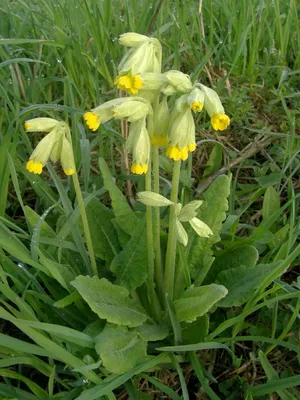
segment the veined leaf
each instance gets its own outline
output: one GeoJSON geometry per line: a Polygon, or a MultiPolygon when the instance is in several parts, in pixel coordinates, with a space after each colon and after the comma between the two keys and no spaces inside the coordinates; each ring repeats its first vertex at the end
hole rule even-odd
{"type": "Polygon", "coordinates": [[[128,331],[127,327],[116,326],[108,324],[104,329],[97,337],[95,348],[97,352],[103,361],[103,365],[111,372],[117,374],[121,374],[126,372],[147,358],[146,346],[146,342],[141,339],[136,332],[128,331]]]}
{"type": "Polygon", "coordinates": [[[144,341],[155,341],[162,340],[168,336],[169,332],[167,324],[164,322],[160,322],[160,324],[154,324],[146,323],[135,328],[135,330],[144,341]]]}
{"type": "Polygon", "coordinates": [[[221,299],[227,295],[228,291],[225,286],[220,285],[212,284],[207,286],[197,287],[193,287],[188,289],[182,293],[179,299],[174,301],[176,315],[179,321],[192,322],[196,320],[199,317],[207,313],[211,307],[221,299]]]}
{"type": "Polygon", "coordinates": [[[230,189],[230,178],[224,175],[221,175],[216,179],[204,194],[204,199],[206,203],[202,205],[198,212],[198,218],[208,225],[214,233],[214,235],[208,238],[200,237],[193,233],[190,234],[189,241],[190,242],[189,249],[188,260],[191,271],[191,276],[195,278],[195,284],[200,286],[214,260],[213,253],[211,249],[214,243],[218,242],[220,239],[219,233],[221,229],[222,223],[226,217],[226,212],[228,208],[228,203],[227,199],[230,189]]]}
{"type": "Polygon", "coordinates": [[[146,234],[145,219],[139,220],[139,221],[131,238],[125,246],[122,252],[115,257],[111,264],[111,271],[116,275],[118,284],[127,288],[131,292],[144,283],[148,275],[147,250],[147,241],[146,234]]]}
{"type": "Polygon", "coordinates": [[[134,327],[142,324],[148,318],[142,307],[135,302],[135,300],[129,298],[129,293],[127,289],[113,284],[104,278],[100,279],[95,276],[92,278],[88,276],[78,276],[71,284],[75,287],[83,298],[89,305],[92,310],[102,319],[105,319],[109,322],[121,325],[126,325],[130,327],[134,327]]]}
{"type": "Polygon", "coordinates": [[[221,272],[232,268],[236,268],[242,265],[248,268],[253,268],[256,263],[258,259],[258,253],[255,247],[250,245],[244,245],[233,249],[227,250],[218,255],[212,265],[204,280],[203,284],[208,284],[216,281],[217,276],[221,272]]]}
{"type": "Polygon", "coordinates": [[[104,181],[104,185],[107,189],[109,191],[112,202],[112,206],[115,214],[116,220],[121,228],[130,235],[134,232],[138,219],[129,205],[125,197],[115,183],[113,178],[110,173],[106,163],[103,158],[99,158],[99,165],[104,181]]]}
{"type": "Polygon", "coordinates": [[[228,294],[225,299],[220,301],[220,306],[225,307],[239,306],[243,304],[250,298],[254,291],[254,290],[258,288],[260,283],[281,263],[279,262],[275,263],[269,264],[259,264],[254,267],[250,269],[243,265],[237,268],[233,268],[223,271],[218,274],[216,282],[221,284],[225,286],[228,290],[228,294]]]}
{"type": "Polygon", "coordinates": [[[86,211],[90,230],[94,249],[96,255],[105,261],[110,262],[120,251],[120,247],[117,235],[117,233],[111,220],[115,217],[111,211],[97,200],[95,199],[90,202],[86,208],[86,211]]]}

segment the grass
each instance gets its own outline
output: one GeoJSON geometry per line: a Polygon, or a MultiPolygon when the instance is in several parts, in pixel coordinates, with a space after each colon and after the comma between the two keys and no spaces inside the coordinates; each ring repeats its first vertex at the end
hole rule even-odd
{"type": "MultiPolygon", "coordinates": [[[[230,247],[233,241],[245,239],[259,250],[261,264],[286,259],[292,254],[290,269],[277,279],[273,287],[266,281],[267,291],[262,293],[259,305],[249,302],[243,307],[232,307],[214,317],[223,321],[216,333],[217,339],[224,347],[227,338],[237,342],[229,348],[237,354],[234,361],[226,350],[212,348],[191,354],[190,363],[182,366],[174,356],[170,361],[163,353],[162,358],[170,368],[149,377],[142,367],[133,374],[102,383],[96,373],[84,369],[82,360],[63,347],[59,336],[46,336],[42,328],[18,322],[18,328],[37,343],[26,360],[26,340],[11,324],[5,312],[0,330],[12,337],[2,337],[0,344],[0,367],[0,398],[58,398],[58,390],[79,397],[78,387],[86,384],[85,379],[94,383],[96,396],[105,395],[112,389],[122,398],[130,394],[130,398],[158,398],[163,391],[171,398],[194,396],[201,398],[238,399],[242,390],[248,397],[262,399],[276,391],[280,398],[299,398],[299,366],[295,358],[294,347],[299,347],[299,255],[296,250],[300,228],[299,210],[300,50],[300,21],[298,0],[254,0],[172,1],[122,0],[31,0],[2,0],[0,7],[0,183],[0,239],[4,240],[12,228],[12,256],[8,257],[8,248],[0,249],[1,303],[9,308],[16,318],[29,319],[33,309],[43,322],[58,323],[66,322],[77,332],[84,328],[82,323],[86,310],[80,309],[77,316],[52,306],[60,299],[58,286],[45,276],[43,280],[29,269],[14,263],[20,253],[37,260],[39,233],[34,230],[41,214],[49,225],[38,228],[50,231],[58,224],[60,234],[47,243],[66,250],[76,243],[82,262],[87,264],[82,237],[75,231],[72,242],[70,234],[78,209],[72,205],[65,191],[67,186],[70,198],[74,198],[73,188],[65,179],[62,184],[59,170],[52,169],[44,178],[33,176],[25,170],[24,164],[38,139],[29,138],[23,128],[23,121],[40,115],[61,118],[71,124],[77,168],[83,168],[80,178],[86,201],[96,197],[107,200],[98,168],[98,156],[105,156],[121,188],[128,175],[122,168],[120,152],[123,142],[116,125],[100,127],[100,134],[89,134],[83,126],[82,115],[84,111],[107,100],[115,90],[113,83],[123,50],[117,43],[118,36],[124,32],[133,31],[158,37],[163,46],[165,69],[178,69],[217,89],[232,120],[230,134],[215,136],[200,115],[197,122],[197,139],[203,142],[195,153],[193,161],[193,189],[201,189],[221,168],[230,166],[233,174],[228,216],[224,226],[219,251],[230,247]],[[47,356],[85,372],[75,374],[76,381],[70,383],[64,370],[58,371],[59,379],[55,376],[55,363],[43,363],[47,356]],[[17,349],[24,358],[18,362],[7,361],[8,349],[17,349]],[[17,301],[5,287],[7,279],[11,280],[18,295],[17,301]],[[27,205],[38,214],[26,215],[27,205]],[[47,321],[47,313],[54,314],[56,321],[47,321]],[[22,242],[30,245],[30,253],[22,247],[22,242]],[[201,178],[204,170],[208,172],[206,179],[201,178]],[[40,375],[29,373],[36,369],[40,375]],[[28,230],[26,220],[31,222],[28,230]]],[[[167,164],[164,175],[167,190],[170,178],[167,164]]]]}

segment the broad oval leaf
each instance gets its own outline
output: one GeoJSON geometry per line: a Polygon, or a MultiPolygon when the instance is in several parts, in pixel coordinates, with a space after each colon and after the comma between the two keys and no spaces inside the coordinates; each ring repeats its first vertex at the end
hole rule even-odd
{"type": "Polygon", "coordinates": [[[104,367],[111,373],[120,374],[125,373],[147,358],[146,346],[146,342],[142,340],[136,332],[128,331],[127,327],[116,326],[107,324],[103,331],[97,336],[97,341],[95,347],[96,350],[103,362],[104,367]]]}
{"type": "Polygon", "coordinates": [[[126,325],[130,327],[136,327],[146,321],[147,316],[143,308],[132,299],[129,298],[129,293],[126,288],[113,284],[104,278],[100,279],[95,276],[92,278],[88,276],[78,276],[71,284],[75,287],[83,298],[89,305],[92,310],[102,319],[105,319],[109,322],[121,325],[126,325]]]}
{"type": "Polygon", "coordinates": [[[207,286],[197,287],[193,287],[188,289],[182,293],[179,299],[174,301],[176,315],[179,321],[192,322],[196,320],[199,317],[207,313],[211,307],[221,299],[227,295],[228,291],[225,286],[220,285],[212,284],[207,286]]]}

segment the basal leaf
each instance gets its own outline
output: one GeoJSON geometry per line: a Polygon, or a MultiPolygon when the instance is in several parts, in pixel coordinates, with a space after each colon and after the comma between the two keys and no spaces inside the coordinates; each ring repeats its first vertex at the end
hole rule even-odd
{"type": "Polygon", "coordinates": [[[276,263],[268,264],[259,264],[254,267],[250,269],[243,265],[239,267],[226,270],[219,273],[217,277],[216,282],[225,286],[228,290],[228,294],[225,298],[220,301],[219,306],[226,307],[239,306],[245,303],[252,295],[255,289],[257,289],[262,281],[267,276],[278,266],[280,262],[276,263]]]}
{"type": "Polygon", "coordinates": [[[95,348],[102,360],[105,368],[112,373],[119,374],[125,373],[147,358],[146,346],[146,342],[141,339],[136,332],[128,331],[127,327],[116,326],[108,324],[98,336],[95,348]]]}
{"type": "Polygon", "coordinates": [[[182,340],[183,344],[187,345],[188,344],[195,344],[201,342],[203,342],[205,338],[208,334],[209,328],[209,319],[207,315],[204,315],[198,318],[197,319],[197,320],[192,323],[182,327],[181,331],[182,335],[182,340]]]}
{"type": "Polygon", "coordinates": [[[228,204],[227,197],[229,196],[230,186],[230,178],[224,175],[221,175],[216,179],[204,194],[204,200],[206,201],[200,208],[198,212],[198,218],[209,226],[215,235],[206,238],[200,237],[195,234],[191,234],[189,240],[189,252],[188,261],[191,272],[191,276],[196,279],[195,284],[200,285],[207,273],[211,265],[214,260],[213,253],[211,249],[214,243],[218,242],[220,239],[219,233],[222,227],[222,223],[226,217],[226,212],[228,208],[228,204]]]}
{"type": "Polygon", "coordinates": [[[263,219],[266,220],[273,214],[280,209],[280,197],[277,191],[271,186],[269,186],[266,191],[264,197],[262,212],[263,219]]]}
{"type": "Polygon", "coordinates": [[[236,268],[242,265],[246,266],[248,268],[253,268],[256,263],[258,259],[258,253],[255,247],[250,245],[242,246],[227,250],[218,255],[214,261],[210,269],[205,278],[203,283],[207,284],[215,282],[218,274],[222,271],[233,268],[236,268]]]}
{"type": "Polygon", "coordinates": [[[113,259],[115,255],[119,253],[120,249],[117,233],[111,220],[114,218],[113,212],[106,207],[97,200],[95,199],[91,200],[86,209],[87,216],[92,239],[95,255],[108,262],[109,262],[113,259]]]}
{"type": "Polygon", "coordinates": [[[130,235],[134,232],[138,219],[129,205],[125,197],[115,183],[115,182],[109,171],[108,167],[103,158],[99,158],[99,165],[104,181],[104,185],[107,189],[109,191],[112,202],[112,206],[115,214],[116,220],[121,228],[130,235]]]}
{"type": "MultiPolygon", "coordinates": [[[[41,216],[28,206],[25,206],[24,209],[25,217],[28,225],[31,230],[35,228],[41,217],[41,216]]],[[[41,224],[40,231],[41,236],[47,236],[45,237],[55,238],[55,233],[51,227],[49,226],[45,220],[43,220],[41,224]]]]}
{"type": "Polygon", "coordinates": [[[158,324],[152,323],[153,324],[147,323],[146,323],[135,328],[135,330],[144,341],[155,341],[162,340],[168,336],[169,332],[168,325],[163,321],[158,324]]]}
{"type": "Polygon", "coordinates": [[[126,325],[130,327],[135,327],[142,324],[148,318],[142,307],[135,302],[135,300],[129,298],[129,293],[126,288],[113,284],[104,278],[100,279],[95,276],[92,278],[88,276],[78,276],[71,284],[75,287],[83,298],[89,305],[92,310],[102,319],[105,319],[109,322],[121,325],[126,325]]]}
{"type": "Polygon", "coordinates": [[[131,292],[143,284],[148,275],[147,250],[147,244],[145,220],[143,219],[139,221],[131,238],[125,246],[122,252],[115,257],[111,264],[111,271],[116,275],[118,284],[127,288],[131,292]]]}
{"type": "Polygon", "coordinates": [[[228,292],[225,286],[214,284],[200,287],[193,287],[188,289],[182,293],[179,299],[174,301],[176,315],[179,321],[192,322],[196,320],[199,317],[207,313],[211,307],[221,299],[226,296],[228,292]]]}

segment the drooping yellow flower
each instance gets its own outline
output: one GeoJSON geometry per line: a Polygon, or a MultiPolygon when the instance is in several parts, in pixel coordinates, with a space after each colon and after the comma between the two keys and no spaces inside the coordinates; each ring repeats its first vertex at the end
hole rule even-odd
{"type": "Polygon", "coordinates": [[[218,131],[224,131],[229,126],[230,122],[230,118],[225,114],[216,114],[211,117],[211,124],[214,130],[218,131]]]}
{"type": "Polygon", "coordinates": [[[148,165],[146,164],[138,163],[133,163],[131,167],[131,172],[135,174],[140,175],[147,173],[148,169],[148,165]]]}
{"type": "Polygon", "coordinates": [[[38,144],[29,159],[26,165],[26,169],[30,172],[36,174],[41,174],[44,167],[49,159],[54,162],[58,161],[60,158],[65,174],[67,175],[71,175],[75,173],[75,168],[72,148],[70,143],[66,136],[70,137],[70,131],[68,126],[65,122],[61,122],[50,118],[37,118],[25,122],[25,129],[30,132],[35,131],[41,132],[45,130],[49,132],[38,144]]]}
{"type": "Polygon", "coordinates": [[[160,147],[166,146],[168,142],[168,138],[167,133],[168,135],[169,114],[169,110],[167,101],[167,97],[164,97],[162,101],[158,102],[154,105],[153,114],[153,127],[154,131],[151,140],[152,145],[160,147]]]}
{"type": "Polygon", "coordinates": [[[195,101],[191,103],[191,109],[195,112],[200,112],[203,108],[203,104],[198,101],[195,101]]]}
{"type": "Polygon", "coordinates": [[[153,146],[163,147],[167,145],[168,139],[168,137],[167,136],[159,135],[155,134],[157,133],[153,133],[152,137],[151,142],[153,146]]]}
{"type": "Polygon", "coordinates": [[[168,145],[166,153],[167,157],[168,157],[176,161],[183,160],[183,161],[187,159],[188,158],[188,154],[189,148],[188,146],[180,148],[178,145],[172,146],[173,145],[168,145]]]}
{"type": "Polygon", "coordinates": [[[87,125],[92,131],[96,131],[99,127],[101,122],[100,119],[100,117],[92,112],[86,112],[84,115],[84,119],[87,125]]]}
{"type": "Polygon", "coordinates": [[[131,168],[131,172],[139,175],[147,173],[148,169],[148,164],[150,156],[150,141],[148,132],[146,128],[145,118],[131,123],[129,135],[126,144],[126,148],[128,152],[132,153],[133,162],[131,168]]]}
{"type": "Polygon", "coordinates": [[[143,82],[140,75],[130,76],[132,75],[126,74],[128,75],[124,75],[117,77],[114,83],[121,90],[126,91],[130,94],[137,94],[139,90],[139,89],[143,87],[143,82]]]}
{"type": "Polygon", "coordinates": [[[30,159],[27,163],[26,165],[26,169],[30,172],[36,174],[41,174],[43,166],[41,162],[35,162],[35,160],[34,159],[30,159]]]}

